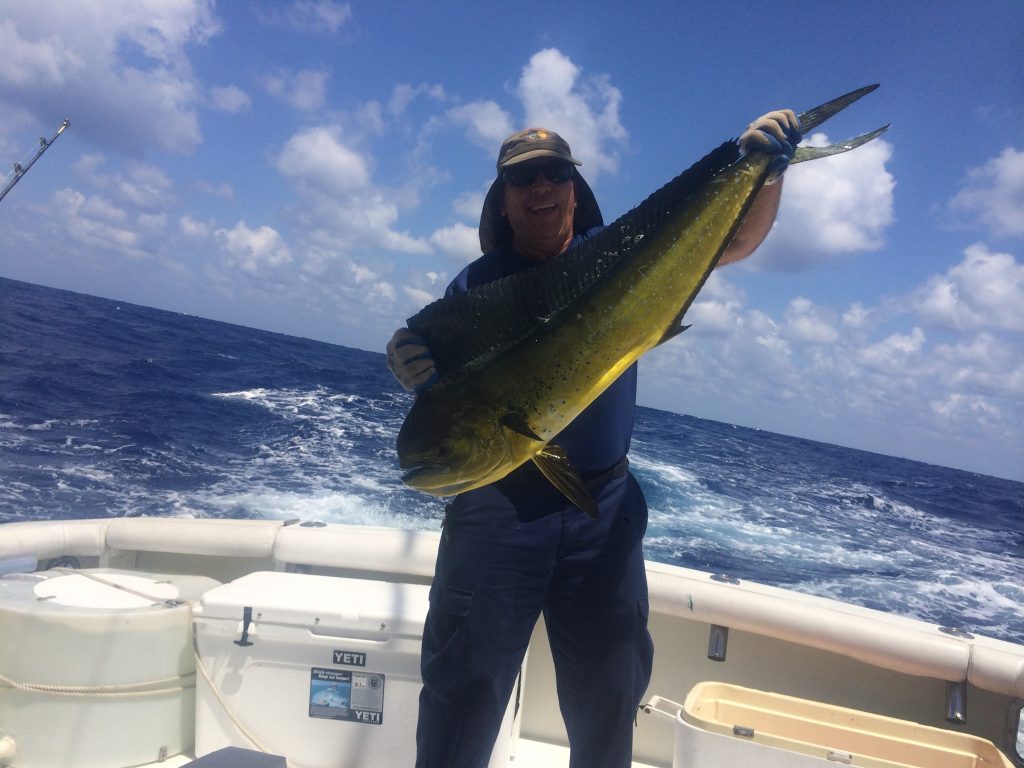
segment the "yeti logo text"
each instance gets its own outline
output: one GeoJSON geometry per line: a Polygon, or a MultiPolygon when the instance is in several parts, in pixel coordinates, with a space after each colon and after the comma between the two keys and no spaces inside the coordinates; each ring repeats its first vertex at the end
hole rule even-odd
{"type": "Polygon", "coordinates": [[[364,667],[366,664],[366,653],[335,650],[333,653],[333,660],[335,664],[364,667]]]}

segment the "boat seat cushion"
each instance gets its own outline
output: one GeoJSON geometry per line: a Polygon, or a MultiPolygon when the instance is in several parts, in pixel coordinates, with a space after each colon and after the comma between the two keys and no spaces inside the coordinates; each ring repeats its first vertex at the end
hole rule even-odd
{"type": "Polygon", "coordinates": [[[92,557],[99,556],[104,550],[108,520],[83,520],[55,521],[16,522],[4,524],[4,535],[0,548],[0,559],[10,558],[26,555],[32,555],[41,561],[61,556],[92,557]]]}
{"type": "Polygon", "coordinates": [[[270,557],[273,551],[274,541],[284,522],[272,520],[247,520],[156,518],[121,518],[110,521],[107,531],[106,544],[112,549],[127,551],[165,552],[228,557],[270,557]]]}
{"type": "Polygon", "coordinates": [[[329,525],[321,527],[290,526],[281,530],[276,539],[273,555],[276,562],[327,567],[343,567],[347,569],[371,572],[389,572],[420,577],[432,577],[440,535],[434,531],[399,531],[387,528],[340,526],[329,525]]]}

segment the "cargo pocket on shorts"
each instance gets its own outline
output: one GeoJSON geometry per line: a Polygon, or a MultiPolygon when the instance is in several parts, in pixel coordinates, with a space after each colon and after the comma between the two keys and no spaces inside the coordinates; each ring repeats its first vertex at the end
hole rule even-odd
{"type": "Polygon", "coordinates": [[[451,675],[453,665],[457,665],[467,643],[463,633],[474,595],[470,591],[435,583],[430,590],[430,608],[424,630],[422,660],[422,670],[425,681],[435,670],[440,675],[451,675]]]}

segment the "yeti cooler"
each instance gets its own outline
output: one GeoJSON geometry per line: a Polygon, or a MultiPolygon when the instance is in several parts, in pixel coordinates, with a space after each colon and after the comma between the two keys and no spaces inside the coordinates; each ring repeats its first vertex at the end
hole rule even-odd
{"type": "MultiPolygon", "coordinates": [[[[365,765],[377,768],[405,768],[414,763],[416,726],[420,688],[419,655],[429,591],[427,586],[280,572],[257,572],[207,592],[195,614],[197,648],[196,755],[203,755],[231,745],[285,756],[289,762],[309,768],[365,765]]],[[[507,766],[510,755],[513,708],[511,703],[490,763],[491,768],[507,766]]]]}

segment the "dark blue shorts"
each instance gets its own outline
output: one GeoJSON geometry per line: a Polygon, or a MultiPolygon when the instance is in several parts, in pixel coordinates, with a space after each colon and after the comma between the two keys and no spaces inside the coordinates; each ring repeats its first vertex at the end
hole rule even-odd
{"type": "Polygon", "coordinates": [[[417,736],[418,768],[480,768],[486,766],[536,621],[543,610],[555,665],[559,702],[569,737],[572,768],[629,768],[635,714],[650,678],[654,645],[647,630],[648,606],[646,576],[641,546],[647,522],[647,505],[635,479],[627,473],[609,481],[595,495],[601,512],[595,521],[525,474],[526,481],[491,486],[456,497],[446,513],[424,634],[421,667],[423,680],[417,736]],[[531,491],[537,503],[528,505],[531,491]]]}

